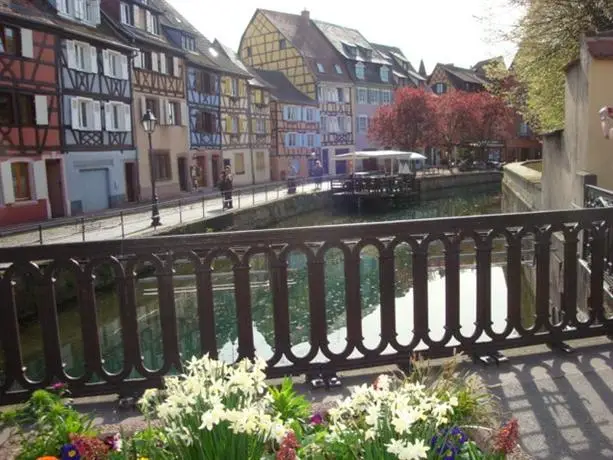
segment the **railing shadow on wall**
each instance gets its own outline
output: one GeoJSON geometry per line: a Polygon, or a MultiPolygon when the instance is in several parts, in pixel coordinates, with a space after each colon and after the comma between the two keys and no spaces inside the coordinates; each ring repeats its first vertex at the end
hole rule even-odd
{"type": "Polygon", "coordinates": [[[226,259],[228,275],[223,281],[223,289],[236,300],[229,325],[236,330],[236,359],[251,358],[256,354],[255,306],[252,272],[263,268],[252,260],[265,256],[268,281],[257,281],[270,286],[270,314],[264,320],[270,322],[268,376],[327,373],[373,366],[406,363],[417,349],[427,357],[444,357],[460,350],[472,354],[486,354],[509,348],[537,344],[560,344],[564,340],[604,335],[613,332],[613,319],[603,307],[603,282],[607,233],[613,222],[613,208],[479,216],[307,228],[265,230],[0,249],[0,266],[6,267],[0,279],[0,338],[4,371],[0,378],[0,404],[23,401],[32,390],[67,381],[74,396],[132,392],[161,385],[164,374],[179,372],[186,357],[181,335],[183,328],[178,320],[177,283],[180,276],[193,276],[195,298],[193,348],[199,354],[220,355],[219,330],[230,326],[219,321],[215,260],[226,259]],[[141,266],[150,266],[147,276],[157,281],[155,315],[161,327],[158,342],[162,361],[153,367],[145,360],[140,302],[136,293],[141,266]],[[114,365],[109,365],[101,329],[104,314],[96,296],[97,268],[107,265],[117,303],[117,327],[121,345],[114,365]],[[35,379],[24,357],[25,343],[20,318],[22,290],[17,289],[24,278],[29,279],[26,291],[35,299],[34,321],[38,326],[42,366],[35,379]],[[550,246],[553,232],[563,235],[564,260],[562,314],[554,319],[550,313],[550,246]],[[366,250],[377,254],[377,264],[369,265],[379,297],[365,303],[379,305],[368,314],[377,314],[377,343],[367,345],[364,336],[373,334],[363,326],[364,290],[360,261],[366,250]],[[59,330],[57,278],[60,272],[72,273],[78,320],[70,331],[59,330]],[[590,278],[591,292],[587,314],[578,315],[577,298],[578,245],[585,232],[590,241],[591,267],[590,278]],[[331,320],[329,276],[338,275],[345,323],[341,348],[331,346],[329,334],[331,320]],[[526,241],[533,249],[536,278],[532,316],[527,327],[522,308],[522,275],[526,241]],[[474,321],[467,322],[461,312],[461,267],[468,247],[475,285],[474,321]],[[444,269],[440,335],[434,337],[430,283],[432,257],[437,261],[435,270],[444,269]],[[69,375],[61,338],[68,332],[82,342],[82,371],[79,376],[69,375]],[[507,288],[505,312],[500,312],[493,297],[493,264],[504,259],[507,288]],[[290,297],[296,261],[292,254],[301,254],[305,264],[304,293],[298,309],[290,297]],[[397,288],[404,283],[412,305],[397,302],[397,288]],[[336,275],[327,266],[327,253],[337,253],[336,275]],[[296,350],[295,329],[304,329],[300,354],[296,350]],[[493,314],[504,316],[503,326],[493,327],[493,314]],[[189,272],[174,270],[181,261],[190,264],[189,272]],[[399,320],[399,313],[411,315],[411,324],[399,320]],[[399,251],[409,255],[400,262],[399,251]],[[411,331],[406,341],[398,337],[411,331]],[[297,326],[294,316],[298,313],[301,318],[297,326]]]}

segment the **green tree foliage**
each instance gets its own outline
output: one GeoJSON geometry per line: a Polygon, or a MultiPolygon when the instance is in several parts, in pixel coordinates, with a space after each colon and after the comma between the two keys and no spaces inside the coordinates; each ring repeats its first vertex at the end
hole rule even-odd
{"type": "MultiPolygon", "coordinates": [[[[521,101],[519,107],[526,119],[538,130],[547,131],[562,128],[564,124],[564,102],[565,66],[579,56],[581,37],[586,33],[601,31],[613,28],[613,0],[509,0],[511,5],[526,8],[526,13],[513,30],[510,37],[518,44],[518,51],[511,69],[525,92],[525,100],[521,101]]],[[[508,92],[511,98],[514,92],[508,92]]]]}

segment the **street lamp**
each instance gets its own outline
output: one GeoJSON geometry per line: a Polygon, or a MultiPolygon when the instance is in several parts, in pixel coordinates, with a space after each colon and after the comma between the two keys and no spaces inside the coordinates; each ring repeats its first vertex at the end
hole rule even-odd
{"type": "Polygon", "coordinates": [[[154,114],[148,109],[141,119],[141,123],[146,134],[147,132],[149,144],[149,159],[151,183],[152,203],[152,217],[151,226],[156,227],[161,225],[158,204],[158,198],[156,190],[156,184],[153,160],[152,135],[156,128],[157,120],[154,114]]]}

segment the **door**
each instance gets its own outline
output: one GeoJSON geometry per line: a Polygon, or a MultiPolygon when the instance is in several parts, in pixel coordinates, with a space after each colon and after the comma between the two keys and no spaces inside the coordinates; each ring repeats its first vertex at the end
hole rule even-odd
{"type": "Polygon", "coordinates": [[[208,172],[206,166],[206,157],[202,156],[196,158],[196,162],[198,170],[199,175],[198,176],[199,186],[204,187],[208,187],[207,172],[208,172]]]}
{"type": "Polygon", "coordinates": [[[98,169],[94,170],[84,170],[80,171],[80,175],[82,210],[85,213],[96,211],[109,208],[108,170],[104,169],[98,169]]]}
{"type": "Polygon", "coordinates": [[[52,218],[65,217],[64,199],[61,164],[60,160],[46,160],[45,164],[46,169],[48,192],[52,218]]]}
{"type": "Polygon", "coordinates": [[[337,160],[335,164],[336,164],[336,173],[337,175],[346,174],[347,172],[347,168],[346,161],[344,160],[337,160]]]}
{"type": "Polygon", "coordinates": [[[212,158],[212,165],[211,163],[212,171],[212,176],[213,186],[217,186],[220,176],[219,160],[219,156],[217,155],[213,155],[212,158]]]}
{"type": "Polygon", "coordinates": [[[329,150],[327,149],[323,149],[322,152],[322,166],[324,170],[324,174],[327,175],[329,174],[329,150]]]}
{"type": "Polygon", "coordinates": [[[125,162],[125,171],[126,193],[126,200],[129,202],[136,202],[136,172],[135,163],[129,162],[125,162]]]}
{"type": "Polygon", "coordinates": [[[179,185],[181,191],[189,191],[188,184],[188,179],[189,175],[187,165],[187,161],[183,156],[178,159],[178,163],[179,185]]]}

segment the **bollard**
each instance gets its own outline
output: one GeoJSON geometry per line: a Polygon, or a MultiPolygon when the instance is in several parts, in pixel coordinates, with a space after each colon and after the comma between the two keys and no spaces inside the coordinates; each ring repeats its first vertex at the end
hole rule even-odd
{"type": "Polygon", "coordinates": [[[242,191],[238,190],[237,201],[238,205],[237,206],[238,209],[240,209],[240,202],[241,192],[242,191]]]}
{"type": "Polygon", "coordinates": [[[84,242],[86,241],[85,234],[85,220],[82,216],[81,221],[82,237],[82,241],[84,242]]]}
{"type": "Polygon", "coordinates": [[[43,232],[42,225],[40,225],[38,226],[39,234],[39,239],[40,245],[43,245],[43,232]]]}
{"type": "Polygon", "coordinates": [[[202,200],[202,204],[203,218],[206,218],[206,210],[205,199],[203,196],[202,200]]]}
{"type": "Polygon", "coordinates": [[[255,190],[253,187],[252,192],[252,206],[256,205],[255,204],[255,190]]]}
{"type": "Polygon", "coordinates": [[[265,186],[265,202],[269,201],[268,200],[268,188],[266,184],[265,186]]]}
{"type": "Polygon", "coordinates": [[[183,222],[182,215],[182,202],[183,201],[179,200],[179,210],[180,224],[184,223],[183,222]]]}
{"type": "Polygon", "coordinates": [[[122,239],[125,239],[125,233],[124,220],[124,216],[123,211],[120,211],[121,230],[122,239]]]}

